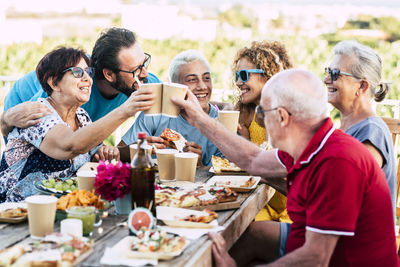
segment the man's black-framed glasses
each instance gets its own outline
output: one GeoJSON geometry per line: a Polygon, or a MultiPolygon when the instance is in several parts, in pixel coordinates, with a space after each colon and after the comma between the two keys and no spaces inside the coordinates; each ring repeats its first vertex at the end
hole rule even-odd
{"type": "Polygon", "coordinates": [[[237,72],[236,73],[236,77],[235,81],[237,82],[239,78],[243,81],[241,82],[247,82],[249,78],[249,73],[265,73],[264,70],[260,69],[244,69],[237,72]]]}
{"type": "Polygon", "coordinates": [[[147,53],[143,53],[145,54],[145,59],[142,65],[138,66],[137,68],[132,71],[128,71],[119,69],[116,69],[121,72],[130,73],[134,76],[132,77],[135,78],[135,76],[138,76],[140,75],[144,67],[147,71],[147,69],[151,61],[151,55],[147,53]],[[138,70],[140,72],[136,75],[135,74],[138,70]]]}
{"type": "MultiPolygon", "coordinates": [[[[283,108],[283,107],[277,107],[269,109],[264,110],[260,105],[257,105],[255,109],[256,115],[258,115],[260,119],[264,120],[265,116],[265,113],[268,112],[276,110],[279,108],[283,108]]],[[[292,115],[291,111],[290,113],[285,107],[284,109],[287,111],[290,117],[292,115]]]]}
{"type": "Polygon", "coordinates": [[[87,67],[84,69],[80,67],[71,67],[66,69],[62,72],[64,73],[68,71],[71,71],[72,75],[76,78],[82,78],[85,71],[91,77],[94,72],[94,68],[90,67],[87,67]]]}
{"type": "Polygon", "coordinates": [[[336,68],[331,69],[330,67],[326,67],[325,70],[326,75],[330,74],[329,75],[331,76],[331,80],[332,82],[337,80],[338,79],[340,75],[344,75],[356,78],[356,79],[360,79],[351,74],[346,72],[344,72],[336,68]]]}

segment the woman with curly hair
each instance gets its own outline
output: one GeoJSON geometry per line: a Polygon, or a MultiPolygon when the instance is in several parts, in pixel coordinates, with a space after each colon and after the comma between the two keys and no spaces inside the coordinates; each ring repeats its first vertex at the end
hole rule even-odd
{"type": "MultiPolygon", "coordinates": [[[[275,74],[283,70],[291,68],[292,64],[284,45],[277,41],[253,41],[250,46],[241,48],[237,53],[232,67],[236,86],[239,94],[239,99],[236,105],[236,109],[240,111],[239,122],[240,127],[238,131],[240,135],[248,139],[259,146],[265,144],[266,131],[262,119],[257,119],[256,112],[256,106],[259,105],[262,89],[265,83],[275,74]]],[[[291,222],[286,211],[286,197],[277,191],[265,208],[264,207],[256,217],[256,220],[273,220],[285,222],[291,222]]]]}

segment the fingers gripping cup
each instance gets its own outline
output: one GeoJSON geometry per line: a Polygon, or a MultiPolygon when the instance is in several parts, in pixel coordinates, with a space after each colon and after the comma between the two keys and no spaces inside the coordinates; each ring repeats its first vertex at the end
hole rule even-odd
{"type": "Polygon", "coordinates": [[[219,111],[218,112],[218,120],[228,129],[232,132],[236,134],[237,132],[238,123],[239,119],[239,111],[229,110],[221,110],[219,111]]]}
{"type": "Polygon", "coordinates": [[[53,196],[39,195],[36,195],[25,198],[25,202],[27,203],[28,212],[29,230],[32,238],[36,239],[44,237],[47,234],[53,232],[54,222],[56,210],[56,204],[58,199],[53,196]]]}
{"type": "Polygon", "coordinates": [[[175,159],[174,155],[179,151],[175,149],[158,149],[156,152],[159,175],[159,178],[164,181],[169,180],[174,180],[175,178],[175,159]]]}
{"type": "Polygon", "coordinates": [[[177,181],[187,181],[194,182],[195,178],[196,169],[198,158],[198,154],[187,152],[189,153],[178,153],[174,155],[175,157],[175,177],[177,181]]]}

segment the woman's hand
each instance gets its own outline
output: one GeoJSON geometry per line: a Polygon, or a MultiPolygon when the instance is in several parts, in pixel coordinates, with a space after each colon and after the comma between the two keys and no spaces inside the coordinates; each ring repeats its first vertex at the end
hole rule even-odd
{"type": "Polygon", "coordinates": [[[127,115],[130,117],[134,116],[137,112],[146,110],[150,109],[153,105],[154,103],[155,95],[151,89],[149,88],[142,88],[132,93],[131,95],[120,107],[122,111],[127,112],[127,115]]]}
{"type": "Polygon", "coordinates": [[[199,155],[199,160],[198,158],[197,166],[203,166],[202,161],[202,147],[198,144],[194,142],[186,142],[186,146],[183,149],[184,152],[190,152],[195,153],[199,155]]]}
{"type": "Polygon", "coordinates": [[[103,160],[101,161],[106,161],[106,160],[110,161],[113,159],[117,160],[118,162],[120,159],[120,153],[118,148],[116,147],[104,145],[100,147],[98,151],[95,155],[96,160],[98,161],[103,160]]]}

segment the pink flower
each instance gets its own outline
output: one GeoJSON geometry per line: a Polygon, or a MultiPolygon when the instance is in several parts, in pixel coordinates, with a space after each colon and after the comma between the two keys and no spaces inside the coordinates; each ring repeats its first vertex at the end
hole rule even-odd
{"type": "Polygon", "coordinates": [[[94,184],[96,193],[101,195],[105,200],[112,201],[118,198],[122,198],[131,191],[130,175],[130,164],[125,164],[120,161],[114,164],[107,161],[106,162],[100,161],[97,169],[97,173],[94,184]]]}

